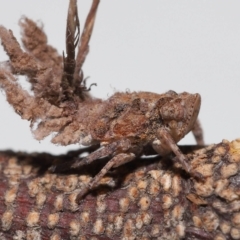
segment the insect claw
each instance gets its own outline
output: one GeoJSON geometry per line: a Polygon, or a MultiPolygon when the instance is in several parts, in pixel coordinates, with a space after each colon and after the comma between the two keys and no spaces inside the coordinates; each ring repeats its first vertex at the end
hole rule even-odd
{"type": "Polygon", "coordinates": [[[87,193],[89,191],[88,187],[86,187],[82,189],[79,193],[76,198],[76,203],[79,204],[80,204],[80,203],[83,198],[87,193]]]}
{"type": "Polygon", "coordinates": [[[173,160],[173,161],[178,162],[181,164],[183,170],[190,175],[190,176],[199,181],[203,181],[204,179],[203,175],[200,173],[193,170],[190,165],[187,161],[180,161],[178,157],[174,157],[173,160]]]}

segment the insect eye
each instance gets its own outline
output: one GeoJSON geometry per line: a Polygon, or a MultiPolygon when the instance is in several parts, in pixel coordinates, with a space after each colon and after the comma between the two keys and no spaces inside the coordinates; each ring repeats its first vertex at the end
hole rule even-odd
{"type": "Polygon", "coordinates": [[[177,120],[175,121],[182,120],[184,117],[184,112],[185,112],[183,107],[180,103],[172,102],[171,102],[166,104],[161,108],[160,113],[163,120],[177,120]]]}

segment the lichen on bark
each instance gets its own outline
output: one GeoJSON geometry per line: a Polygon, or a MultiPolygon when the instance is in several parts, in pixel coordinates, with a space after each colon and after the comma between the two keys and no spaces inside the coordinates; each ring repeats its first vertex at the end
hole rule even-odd
{"type": "Polygon", "coordinates": [[[73,157],[85,151],[89,153],[95,149],[90,148],[60,156],[54,156],[47,154],[28,154],[6,151],[0,153],[0,200],[1,234],[2,239],[29,239],[175,239],[240,239],[240,199],[239,182],[240,176],[239,172],[240,164],[240,140],[229,142],[225,140],[223,142],[202,148],[186,146],[180,149],[187,154],[193,168],[203,175],[203,179],[195,179],[186,174],[178,165],[171,156],[162,158],[158,156],[137,160],[115,169],[104,177],[96,188],[91,192],[78,204],[75,200],[78,193],[90,180],[101,167],[107,159],[99,160],[81,170],[69,172],[65,174],[51,174],[47,169],[54,162],[68,161],[73,157]]]}

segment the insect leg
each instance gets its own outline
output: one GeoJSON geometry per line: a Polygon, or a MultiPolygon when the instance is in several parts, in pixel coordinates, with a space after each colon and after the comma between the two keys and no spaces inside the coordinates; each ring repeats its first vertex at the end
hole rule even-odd
{"type": "Polygon", "coordinates": [[[197,143],[197,145],[204,145],[203,131],[200,123],[199,119],[197,119],[193,127],[192,132],[197,143]]]}
{"type": "Polygon", "coordinates": [[[102,169],[87,185],[86,187],[81,190],[77,197],[76,201],[79,202],[84,195],[90,190],[94,188],[98,184],[101,179],[110,169],[114,167],[118,167],[118,166],[126,163],[133,160],[135,158],[135,154],[131,153],[120,153],[112,158],[102,169]]]}
{"type": "Polygon", "coordinates": [[[87,165],[94,161],[98,159],[112,154],[117,148],[118,142],[114,142],[102,148],[91,153],[87,156],[83,158],[74,159],[74,160],[59,164],[51,166],[49,170],[53,172],[63,172],[72,169],[79,168],[82,166],[87,165]]]}
{"type": "Polygon", "coordinates": [[[81,158],[71,161],[60,164],[54,165],[50,168],[50,171],[55,172],[61,172],[66,171],[72,169],[80,168],[82,166],[87,165],[100,158],[108,156],[114,153],[119,150],[122,151],[127,151],[130,147],[131,145],[129,141],[127,140],[121,140],[112,143],[98,150],[93,152],[84,158],[81,158]]]}
{"type": "Polygon", "coordinates": [[[187,159],[183,153],[181,151],[169,133],[166,129],[162,128],[160,129],[159,129],[157,134],[158,138],[160,141],[162,145],[162,146],[166,147],[166,146],[172,150],[176,156],[178,160],[181,164],[184,170],[189,173],[191,172],[191,167],[187,160],[187,159]]]}

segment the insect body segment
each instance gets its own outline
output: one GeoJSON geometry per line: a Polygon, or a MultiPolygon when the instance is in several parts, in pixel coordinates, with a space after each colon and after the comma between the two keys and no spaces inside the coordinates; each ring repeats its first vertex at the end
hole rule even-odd
{"type": "MultiPolygon", "coordinates": [[[[132,160],[141,154],[145,146],[150,144],[159,155],[165,155],[172,151],[176,154],[183,167],[187,172],[192,173],[186,158],[181,152],[176,144],[180,140],[192,129],[197,117],[200,107],[200,95],[186,93],[178,94],[172,91],[170,91],[165,94],[157,94],[148,92],[118,93],[115,94],[107,100],[97,104],[100,110],[93,120],[88,126],[92,139],[100,143],[104,143],[104,147],[81,160],[77,160],[70,164],[71,168],[78,168],[84,165],[89,164],[98,159],[109,155],[113,157],[100,172],[93,179],[86,188],[79,193],[78,200],[86,193],[97,185],[99,181],[110,169],[121,165],[132,160]]],[[[69,169],[69,163],[53,167],[52,171],[63,171],[69,169]]]]}
{"type": "Polygon", "coordinates": [[[111,160],[106,165],[78,195],[78,201],[91,189],[95,187],[103,176],[111,169],[131,161],[142,154],[146,146],[151,146],[157,153],[164,155],[172,151],[176,154],[178,160],[187,172],[192,173],[186,158],[181,152],[176,144],[180,140],[192,130],[198,144],[203,144],[203,138],[201,128],[197,119],[201,101],[199,94],[192,94],[185,92],[178,94],[172,91],[161,94],[146,92],[118,92],[106,100],[96,99],[90,95],[86,86],[86,80],[83,76],[82,66],[89,51],[89,42],[92,32],[99,0],[93,0],[82,34],[80,35],[80,26],[78,18],[76,0],[70,0],[67,22],[66,41],[66,55],[60,56],[56,50],[47,44],[47,40],[43,30],[30,20],[26,18],[20,23],[23,29],[23,42],[26,52],[23,51],[10,30],[0,26],[0,36],[2,44],[10,59],[0,70],[0,87],[5,90],[8,101],[22,118],[31,121],[31,126],[35,126],[33,133],[37,139],[41,140],[52,133],[52,142],[56,144],[65,145],[76,143],[89,146],[99,144],[100,148],[86,157],[59,165],[52,166],[51,171],[63,171],[73,168],[78,168],[106,156],[111,156],[111,160]],[[32,87],[33,95],[22,89],[14,75],[26,75],[32,87]]]}

